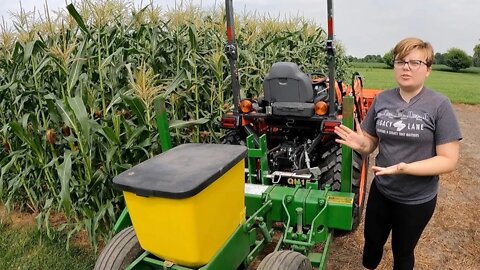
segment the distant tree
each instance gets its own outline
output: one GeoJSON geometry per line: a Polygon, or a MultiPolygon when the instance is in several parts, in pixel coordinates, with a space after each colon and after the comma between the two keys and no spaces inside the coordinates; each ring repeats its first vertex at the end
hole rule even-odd
{"type": "Polygon", "coordinates": [[[356,57],[349,55],[348,57],[347,55],[347,60],[350,62],[360,62],[360,60],[356,57]]]}
{"type": "Polygon", "coordinates": [[[473,66],[478,67],[480,67],[480,44],[478,44],[474,47],[473,51],[474,51],[472,62],[473,62],[473,66]]]}
{"type": "Polygon", "coordinates": [[[378,55],[367,55],[363,58],[363,62],[374,63],[383,63],[383,61],[382,56],[378,55]]]}
{"type": "Polygon", "coordinates": [[[460,49],[456,48],[450,48],[445,55],[444,60],[446,65],[453,69],[454,71],[458,71],[462,69],[466,69],[472,65],[472,60],[470,56],[464,51],[460,49]]]}
{"type": "Polygon", "coordinates": [[[445,64],[444,59],[445,54],[444,54],[437,52],[436,54],[435,52],[434,60],[434,64],[445,64]]]}
{"type": "Polygon", "coordinates": [[[390,51],[384,54],[383,58],[383,62],[389,66],[391,68],[393,68],[393,59],[394,61],[393,57],[394,57],[393,53],[393,49],[390,50],[390,51]]]}

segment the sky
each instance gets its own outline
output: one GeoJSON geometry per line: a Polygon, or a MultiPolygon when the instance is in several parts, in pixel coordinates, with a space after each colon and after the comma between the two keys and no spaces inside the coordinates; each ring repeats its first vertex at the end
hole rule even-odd
{"type": "MultiPolygon", "coordinates": [[[[430,42],[436,52],[444,53],[452,47],[463,49],[468,55],[473,55],[473,48],[480,43],[480,1],[474,0],[396,0],[333,0],[334,6],[334,25],[335,39],[340,41],[346,49],[346,54],[361,58],[367,55],[383,55],[395,46],[397,42],[406,37],[417,37],[430,42]]],[[[257,13],[283,17],[299,15],[316,21],[320,26],[325,27],[327,18],[327,0],[233,0],[235,13],[258,11],[257,13]]],[[[0,6],[0,16],[4,17],[7,22],[11,20],[8,11],[19,11],[19,0],[3,0],[0,6]]],[[[32,11],[34,6],[43,11],[45,0],[22,0],[22,5],[25,10],[32,11]]],[[[57,10],[65,7],[70,0],[46,0],[50,9],[57,10]]],[[[223,4],[224,0],[192,0],[191,2],[210,8],[214,3],[223,4]]],[[[176,0],[152,0],[157,4],[163,7],[174,6],[176,0]]],[[[142,0],[132,0],[138,4],[142,0]]]]}

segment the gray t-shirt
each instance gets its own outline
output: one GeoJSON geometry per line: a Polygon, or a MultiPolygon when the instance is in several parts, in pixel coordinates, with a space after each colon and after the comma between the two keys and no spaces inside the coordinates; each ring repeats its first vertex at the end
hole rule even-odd
{"type": "MultiPolygon", "coordinates": [[[[379,152],[376,158],[376,166],[387,167],[403,162],[409,163],[430,158],[436,155],[436,146],[450,142],[462,139],[458,122],[452,106],[448,98],[429,89],[424,87],[409,103],[405,102],[401,96],[398,88],[384,91],[376,97],[362,124],[362,129],[369,134],[379,138],[379,152]]],[[[392,175],[376,176],[377,187],[385,196],[397,202],[407,204],[419,204],[427,202],[436,196],[438,189],[438,176],[417,176],[402,174],[400,175],[392,175]]]]}

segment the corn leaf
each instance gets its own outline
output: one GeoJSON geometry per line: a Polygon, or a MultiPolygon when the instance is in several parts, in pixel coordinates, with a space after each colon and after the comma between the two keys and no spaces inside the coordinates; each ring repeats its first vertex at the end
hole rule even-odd
{"type": "Polygon", "coordinates": [[[201,125],[209,122],[209,119],[205,118],[200,118],[200,119],[188,121],[178,120],[174,120],[170,122],[169,127],[170,128],[183,128],[192,126],[197,125],[201,125]]]}
{"type": "Polygon", "coordinates": [[[76,9],[73,4],[70,4],[66,6],[69,13],[74,19],[77,23],[81,30],[86,33],[90,38],[91,36],[90,32],[88,29],[83,19],[76,9]]]}
{"type": "Polygon", "coordinates": [[[84,63],[85,63],[84,50],[87,41],[85,39],[85,41],[81,43],[76,55],[73,65],[69,66],[71,67],[68,73],[67,82],[67,93],[69,93],[69,95],[76,84],[81,73],[82,68],[84,63]]]}
{"type": "Polygon", "coordinates": [[[37,136],[32,136],[17,122],[11,122],[9,124],[14,133],[25,143],[31,148],[36,155],[41,164],[44,160],[43,152],[43,148],[37,136]]]}
{"type": "Polygon", "coordinates": [[[68,217],[71,212],[72,207],[72,203],[70,195],[70,181],[72,173],[72,165],[71,152],[67,151],[64,155],[64,162],[57,167],[57,172],[60,179],[61,186],[60,197],[60,203],[63,207],[68,217]]]}
{"type": "Polygon", "coordinates": [[[67,106],[66,106],[62,100],[57,100],[56,103],[57,108],[65,124],[70,127],[73,128],[76,133],[80,132],[79,131],[76,122],[74,121],[74,117],[67,106]]]}
{"type": "Polygon", "coordinates": [[[19,155],[15,154],[11,155],[9,156],[11,156],[11,160],[1,168],[0,179],[0,198],[4,197],[3,196],[3,187],[4,179],[3,181],[4,176],[9,170],[14,163],[16,162],[19,157],[19,155]]]}
{"type": "Polygon", "coordinates": [[[139,122],[138,124],[143,126],[146,125],[146,109],[144,103],[137,97],[126,96],[122,95],[122,98],[124,101],[132,111],[137,118],[139,122]]]}
{"type": "Polygon", "coordinates": [[[125,146],[127,149],[132,147],[136,142],[138,138],[139,136],[140,138],[141,133],[147,130],[145,126],[142,126],[135,129],[132,134],[129,134],[128,139],[128,140],[125,146]]]}
{"type": "Polygon", "coordinates": [[[116,134],[114,130],[110,127],[103,127],[99,132],[108,140],[111,145],[120,145],[120,138],[116,136],[116,134]]]}
{"type": "Polygon", "coordinates": [[[37,75],[42,73],[43,70],[44,72],[45,67],[49,64],[52,59],[53,58],[48,57],[45,57],[35,71],[34,70],[33,76],[37,76],[37,75]]]}
{"type": "Polygon", "coordinates": [[[35,40],[27,43],[24,48],[24,53],[23,62],[26,63],[30,60],[35,51],[33,50],[36,49],[41,49],[45,47],[45,44],[39,40],[35,40]]]}
{"type": "Polygon", "coordinates": [[[162,92],[162,96],[166,98],[172,92],[182,83],[185,81],[187,76],[186,75],[185,71],[181,71],[172,81],[170,85],[167,88],[163,94],[162,92]]]}
{"type": "Polygon", "coordinates": [[[44,96],[44,100],[46,101],[47,105],[48,112],[51,119],[56,123],[60,123],[61,117],[57,109],[56,104],[56,99],[54,95],[55,94],[50,93],[44,96]]]}
{"type": "Polygon", "coordinates": [[[197,33],[196,28],[194,24],[190,24],[192,25],[189,25],[188,31],[190,43],[192,49],[197,50],[198,46],[197,39],[197,33]]]}
{"type": "Polygon", "coordinates": [[[107,66],[111,64],[112,63],[112,59],[116,56],[117,56],[123,52],[124,48],[123,47],[119,47],[115,52],[111,54],[106,58],[102,61],[100,68],[103,69],[107,66]]]}
{"type": "Polygon", "coordinates": [[[73,98],[68,98],[68,103],[73,112],[75,116],[77,121],[80,125],[84,136],[86,136],[90,137],[90,130],[91,126],[89,122],[89,119],[87,111],[84,103],[81,97],[77,96],[73,98]]]}
{"type": "Polygon", "coordinates": [[[274,45],[278,44],[285,40],[286,40],[290,37],[294,36],[296,34],[293,32],[288,32],[290,33],[286,33],[285,36],[281,36],[273,39],[263,44],[259,51],[262,51],[269,46],[273,44],[274,45]]]}

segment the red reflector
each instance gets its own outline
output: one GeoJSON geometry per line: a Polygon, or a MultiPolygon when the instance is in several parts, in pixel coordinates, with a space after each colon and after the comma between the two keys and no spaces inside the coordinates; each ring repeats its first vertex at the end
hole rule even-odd
{"type": "Polygon", "coordinates": [[[334,29],[333,24],[333,18],[329,17],[331,18],[328,18],[328,36],[331,37],[332,37],[334,33],[333,34],[334,29]]]}
{"type": "Polygon", "coordinates": [[[325,133],[334,133],[334,128],[341,125],[341,122],[339,121],[324,121],[323,123],[322,132],[325,133]]]}
{"type": "Polygon", "coordinates": [[[231,129],[235,129],[237,126],[237,118],[235,117],[223,117],[221,121],[221,126],[222,128],[231,129]]]}
{"type": "Polygon", "coordinates": [[[233,30],[231,26],[227,26],[227,31],[226,29],[227,37],[227,41],[231,43],[232,41],[233,43],[233,30]]]}

